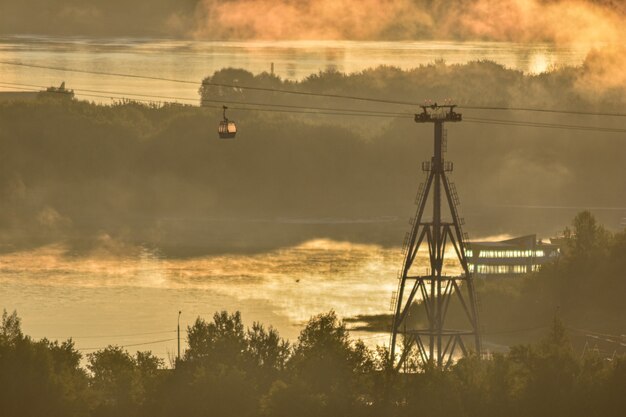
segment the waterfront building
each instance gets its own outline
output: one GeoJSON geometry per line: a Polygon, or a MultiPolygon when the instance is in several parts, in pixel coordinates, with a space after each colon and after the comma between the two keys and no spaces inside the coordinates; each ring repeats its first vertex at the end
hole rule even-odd
{"type": "Polygon", "coordinates": [[[469,270],[477,277],[510,277],[536,271],[543,265],[556,259],[561,253],[560,245],[553,243],[546,243],[537,240],[536,235],[529,235],[501,241],[483,241],[469,242],[466,249],[469,270]]]}

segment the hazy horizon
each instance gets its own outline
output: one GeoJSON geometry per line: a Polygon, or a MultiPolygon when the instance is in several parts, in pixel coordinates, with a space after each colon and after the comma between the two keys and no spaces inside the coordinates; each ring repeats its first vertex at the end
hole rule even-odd
{"type": "Polygon", "coordinates": [[[626,12],[624,3],[608,0],[397,0],[367,0],[352,8],[351,0],[313,0],[301,2],[258,0],[184,0],[87,1],[63,0],[53,3],[43,0],[25,0],[20,2],[4,1],[0,10],[0,34],[41,34],[103,36],[165,36],[195,39],[241,39],[292,40],[297,39],[410,40],[478,40],[569,43],[584,42],[622,42],[624,28],[620,23],[626,12]],[[142,25],[131,24],[140,20],[142,25]],[[317,19],[307,19],[314,14],[317,19]]]}
{"type": "Polygon", "coordinates": [[[481,417],[621,417],[626,406],[626,33],[626,0],[0,0],[0,313],[0,414],[4,417],[286,417],[403,417],[415,415],[481,417]]]}

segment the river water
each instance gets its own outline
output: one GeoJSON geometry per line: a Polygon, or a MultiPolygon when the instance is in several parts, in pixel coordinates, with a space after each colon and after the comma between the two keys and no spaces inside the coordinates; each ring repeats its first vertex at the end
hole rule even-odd
{"type": "MultiPolygon", "coordinates": [[[[389,313],[391,295],[397,284],[396,276],[402,261],[400,249],[325,240],[312,240],[296,246],[254,255],[230,255],[208,256],[185,259],[166,259],[154,251],[141,249],[128,257],[97,252],[78,257],[68,254],[62,245],[53,245],[33,250],[0,255],[0,306],[10,310],[16,309],[22,318],[25,332],[36,338],[46,337],[56,339],[74,338],[77,346],[86,353],[108,344],[129,345],[130,350],[149,349],[163,357],[175,352],[177,312],[182,310],[181,323],[183,330],[199,316],[210,319],[215,311],[241,311],[246,324],[257,321],[277,328],[283,337],[295,340],[304,323],[313,315],[334,310],[341,317],[371,314],[389,313]]],[[[388,343],[388,334],[356,332],[353,336],[362,338],[371,345],[388,343]]],[[[425,270],[428,262],[428,253],[419,253],[419,263],[425,270]]],[[[448,266],[456,273],[458,266],[451,262],[448,266]]]]}
{"type": "MultiPolygon", "coordinates": [[[[122,73],[200,82],[205,77],[220,69],[229,67],[242,68],[255,73],[270,72],[273,64],[275,74],[283,78],[299,80],[320,71],[333,70],[350,73],[381,65],[387,65],[408,69],[442,60],[454,64],[477,60],[490,60],[527,73],[540,73],[554,67],[581,65],[592,45],[559,46],[548,44],[525,44],[502,42],[439,42],[433,41],[411,42],[317,41],[272,41],[222,42],[138,39],[110,39],[62,38],[13,36],[0,38],[0,61],[19,62],[29,64],[92,71],[122,73]]],[[[113,97],[149,94],[180,98],[176,101],[193,103],[198,101],[197,86],[153,80],[135,79],[0,64],[0,82],[18,84],[23,87],[57,85],[66,80],[68,88],[76,89],[77,97],[98,102],[107,102],[113,97]],[[107,91],[107,93],[88,92],[83,90],[107,91]]],[[[14,90],[16,86],[0,84],[0,90],[14,90]]]]}

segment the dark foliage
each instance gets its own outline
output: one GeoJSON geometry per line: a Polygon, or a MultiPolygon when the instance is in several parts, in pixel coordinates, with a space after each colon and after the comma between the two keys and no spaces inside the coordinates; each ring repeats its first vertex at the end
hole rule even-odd
{"type": "Polygon", "coordinates": [[[87,373],[79,367],[80,355],[75,349],[73,342],[69,340],[60,344],[46,340],[34,341],[22,333],[19,319],[15,312],[9,315],[5,310],[0,328],[0,408],[2,416],[11,417],[15,416],[32,417],[45,415],[58,417],[87,416],[91,394],[89,390],[87,373]]]}
{"type": "Polygon", "coordinates": [[[523,417],[614,417],[621,416],[626,405],[626,359],[620,356],[607,361],[589,350],[582,356],[572,348],[561,321],[555,319],[547,335],[538,344],[513,346],[508,354],[499,354],[485,360],[474,356],[462,359],[444,371],[427,365],[417,374],[398,374],[388,368],[385,349],[374,352],[349,339],[345,326],[333,312],[313,317],[302,331],[296,345],[290,346],[272,329],[266,330],[258,324],[245,330],[239,314],[216,313],[212,323],[199,319],[188,330],[189,351],[170,369],[163,369],[163,363],[145,351],[132,356],[119,347],[110,347],[88,355],[87,372],[79,366],[80,355],[69,341],[61,344],[32,340],[22,334],[16,314],[4,314],[0,331],[0,408],[4,417],[49,415],[56,416],[249,416],[408,416],[422,414],[430,416],[523,417]]]}

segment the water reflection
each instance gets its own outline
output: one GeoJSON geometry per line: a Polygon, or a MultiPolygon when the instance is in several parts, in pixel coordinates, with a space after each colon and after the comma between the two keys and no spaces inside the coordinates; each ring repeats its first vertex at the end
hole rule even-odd
{"type": "Polygon", "coordinates": [[[529,73],[539,74],[547,71],[553,66],[552,57],[545,53],[540,52],[533,55],[530,60],[530,66],[529,73]]]}

